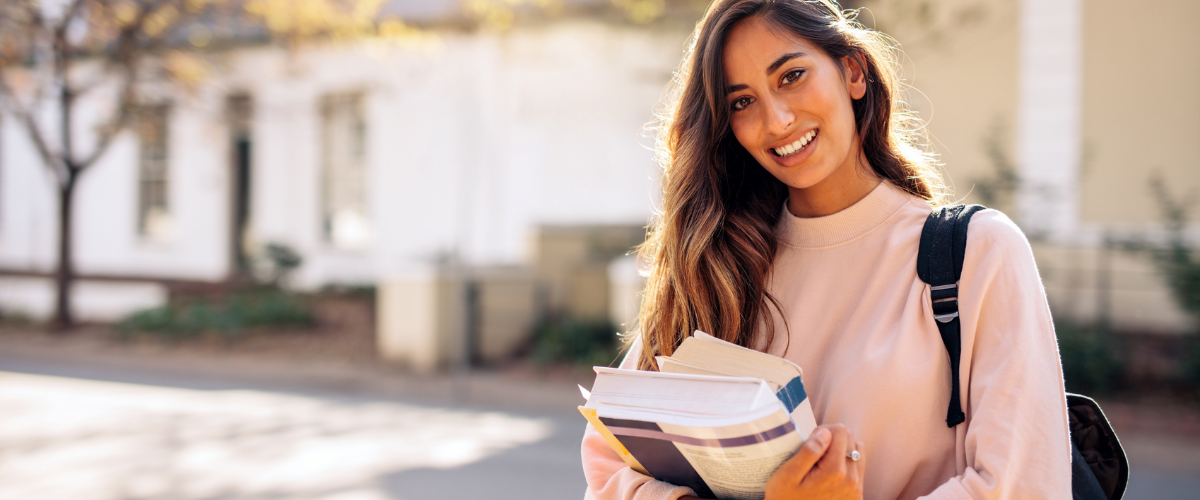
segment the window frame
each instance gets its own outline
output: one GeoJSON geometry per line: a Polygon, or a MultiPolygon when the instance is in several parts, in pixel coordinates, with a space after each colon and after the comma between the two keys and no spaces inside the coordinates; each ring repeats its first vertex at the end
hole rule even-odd
{"type": "Polygon", "coordinates": [[[138,142],[136,180],[137,202],[135,215],[137,236],[143,241],[156,242],[170,242],[173,238],[173,215],[171,199],[171,121],[174,111],[171,103],[162,102],[140,105],[136,111],[135,132],[138,142]],[[156,221],[151,219],[156,216],[161,218],[156,221]],[[159,214],[151,213],[157,209],[159,214]]]}

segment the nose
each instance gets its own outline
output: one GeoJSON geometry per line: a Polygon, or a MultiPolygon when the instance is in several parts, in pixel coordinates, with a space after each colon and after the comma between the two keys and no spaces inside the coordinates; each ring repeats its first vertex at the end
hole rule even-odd
{"type": "Polygon", "coordinates": [[[766,129],[772,134],[777,135],[784,135],[792,126],[795,120],[795,115],[790,108],[787,101],[770,95],[766,100],[765,104],[766,112],[764,117],[766,129]]]}

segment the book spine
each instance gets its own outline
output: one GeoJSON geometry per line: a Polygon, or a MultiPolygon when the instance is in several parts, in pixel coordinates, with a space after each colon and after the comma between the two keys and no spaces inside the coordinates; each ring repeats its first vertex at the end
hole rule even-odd
{"type": "Polygon", "coordinates": [[[807,395],[800,377],[795,377],[777,391],[776,396],[783,402],[787,412],[791,413],[807,399],[807,395]]]}
{"type": "Polygon", "coordinates": [[[645,475],[652,475],[642,465],[616,437],[598,417],[596,410],[579,406],[579,411],[629,467],[638,472],[645,475]]]}

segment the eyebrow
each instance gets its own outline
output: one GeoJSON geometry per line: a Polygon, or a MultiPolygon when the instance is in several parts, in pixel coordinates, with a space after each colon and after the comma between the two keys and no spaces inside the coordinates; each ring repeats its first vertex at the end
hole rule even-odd
{"type": "Polygon", "coordinates": [[[726,88],[726,95],[748,88],[748,86],[744,84],[738,84],[736,85],[730,86],[726,88]]]}
{"type": "Polygon", "coordinates": [[[777,69],[790,60],[799,57],[806,56],[807,54],[803,52],[795,52],[791,53],[785,54],[780,57],[768,67],[766,72],[768,75],[776,71],[777,69]]]}
{"type": "MultiPolygon", "coordinates": [[[[767,68],[766,73],[769,75],[777,70],[786,63],[792,59],[799,57],[807,56],[807,54],[803,52],[795,52],[782,55],[777,59],[767,68]]],[[[738,84],[726,87],[726,95],[748,88],[748,86],[744,84],[738,84]]]]}

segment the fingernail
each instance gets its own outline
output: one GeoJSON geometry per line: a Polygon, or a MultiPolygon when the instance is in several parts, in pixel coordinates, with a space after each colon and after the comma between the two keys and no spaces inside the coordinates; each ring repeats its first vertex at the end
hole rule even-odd
{"type": "Polygon", "coordinates": [[[818,447],[823,448],[827,446],[831,438],[830,433],[827,429],[822,428],[818,428],[812,434],[810,438],[818,447]]]}

